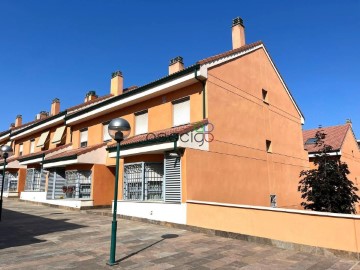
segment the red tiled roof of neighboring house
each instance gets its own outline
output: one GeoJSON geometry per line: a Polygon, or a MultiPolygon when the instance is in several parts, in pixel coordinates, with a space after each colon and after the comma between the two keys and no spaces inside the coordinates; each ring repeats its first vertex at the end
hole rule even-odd
{"type": "Polygon", "coordinates": [[[39,122],[40,122],[48,118],[49,117],[51,116],[47,116],[42,119],[37,119],[33,121],[28,122],[17,127],[12,127],[11,129],[12,131],[16,131],[18,130],[26,127],[36,123],[39,122]]]}
{"type": "Polygon", "coordinates": [[[19,156],[18,159],[20,160],[27,159],[32,157],[36,157],[40,155],[45,154],[45,155],[50,154],[54,152],[61,151],[59,150],[65,149],[73,144],[69,143],[52,149],[45,150],[34,153],[29,154],[27,155],[19,156]]]}
{"type": "Polygon", "coordinates": [[[72,113],[81,109],[91,106],[100,102],[108,99],[114,96],[111,94],[107,94],[109,95],[102,96],[90,101],[85,102],[69,108],[67,110],[68,113],[72,113]]]}
{"type": "Polygon", "coordinates": [[[48,158],[46,158],[46,161],[61,158],[68,157],[76,155],[77,156],[82,155],[89,152],[93,151],[106,145],[108,143],[101,143],[101,144],[80,148],[69,150],[68,151],[57,154],[54,155],[48,158]]]}
{"type": "MultiPolygon", "coordinates": [[[[153,132],[149,133],[142,134],[130,137],[126,139],[121,142],[121,145],[127,145],[135,143],[143,142],[149,140],[151,140],[157,138],[171,136],[169,135],[176,134],[180,135],[194,130],[195,129],[203,126],[207,124],[209,120],[205,119],[201,121],[188,124],[170,128],[153,132]]],[[[116,143],[108,145],[108,148],[112,148],[112,147],[116,146],[116,143]]]]}
{"type": "Polygon", "coordinates": [[[344,124],[346,125],[342,125],[326,127],[315,129],[308,130],[304,130],[303,133],[304,148],[309,152],[318,152],[323,147],[319,146],[316,146],[316,144],[306,144],[307,139],[315,138],[316,132],[320,130],[326,134],[324,141],[325,145],[330,145],[333,149],[333,151],[337,151],[341,149],[343,142],[348,131],[351,127],[351,125],[349,124],[344,124]]]}
{"type": "Polygon", "coordinates": [[[205,64],[213,61],[236,53],[245,51],[255,47],[259,45],[262,45],[263,43],[262,41],[258,41],[253,43],[247,44],[245,45],[236,49],[231,50],[215,55],[201,60],[196,63],[200,64],[205,64]]]}

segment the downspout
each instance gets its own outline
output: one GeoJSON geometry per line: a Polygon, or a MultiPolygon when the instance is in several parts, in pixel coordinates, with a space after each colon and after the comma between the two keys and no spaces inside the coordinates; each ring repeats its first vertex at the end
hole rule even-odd
{"type": "Polygon", "coordinates": [[[195,79],[199,81],[202,85],[203,101],[202,99],[203,107],[203,119],[206,119],[206,106],[205,85],[206,85],[205,81],[200,80],[197,75],[197,71],[195,68],[195,79]]]}

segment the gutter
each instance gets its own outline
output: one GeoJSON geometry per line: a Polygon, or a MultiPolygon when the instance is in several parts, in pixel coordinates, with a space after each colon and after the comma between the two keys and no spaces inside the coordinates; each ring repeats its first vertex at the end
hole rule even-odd
{"type": "Polygon", "coordinates": [[[202,94],[203,99],[202,97],[203,107],[203,119],[206,119],[206,97],[205,93],[206,94],[205,90],[206,82],[202,80],[199,79],[197,74],[197,70],[195,69],[194,71],[195,75],[195,79],[199,81],[202,85],[203,89],[202,88],[203,96],[202,94]]]}

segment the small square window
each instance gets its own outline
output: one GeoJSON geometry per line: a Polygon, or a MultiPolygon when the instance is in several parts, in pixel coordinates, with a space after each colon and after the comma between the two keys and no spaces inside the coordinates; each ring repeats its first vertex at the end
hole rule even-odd
{"type": "Polygon", "coordinates": [[[277,206],[277,196],[275,194],[271,194],[270,197],[270,206],[274,208],[278,207],[277,206]]]}
{"type": "Polygon", "coordinates": [[[272,151],[272,142],[270,140],[266,140],[266,151],[269,153],[273,152],[272,151]]]}
{"type": "Polygon", "coordinates": [[[264,89],[262,89],[262,96],[263,102],[267,103],[268,104],[269,103],[268,98],[268,92],[264,89]]]}

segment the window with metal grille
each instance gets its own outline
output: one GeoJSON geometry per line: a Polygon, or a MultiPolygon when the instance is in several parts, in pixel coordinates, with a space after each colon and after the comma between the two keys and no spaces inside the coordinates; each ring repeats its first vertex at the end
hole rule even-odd
{"type": "Polygon", "coordinates": [[[27,169],[26,179],[25,184],[25,191],[45,191],[45,187],[46,177],[47,171],[30,168],[32,169],[27,169]]]}
{"type": "Polygon", "coordinates": [[[177,126],[186,124],[190,123],[190,99],[191,98],[187,97],[180,100],[175,101],[171,102],[173,103],[173,126],[177,126]]]}
{"type": "Polygon", "coordinates": [[[6,172],[5,180],[7,183],[7,185],[4,185],[4,191],[6,187],[6,191],[15,192],[17,191],[18,179],[18,173],[6,172]]]}
{"type": "Polygon", "coordinates": [[[88,129],[84,129],[80,131],[80,147],[87,147],[88,141],[88,129]]]}
{"type": "Polygon", "coordinates": [[[138,163],[124,164],[124,200],[134,200],[141,201],[145,200],[152,201],[163,201],[164,197],[164,167],[163,163],[150,163],[140,162],[138,163]]]}
{"type": "Polygon", "coordinates": [[[86,171],[70,170],[72,171],[66,171],[65,174],[66,179],[65,182],[65,186],[63,187],[63,191],[65,195],[66,198],[82,199],[83,198],[91,198],[91,172],[90,170],[86,171]]]}

